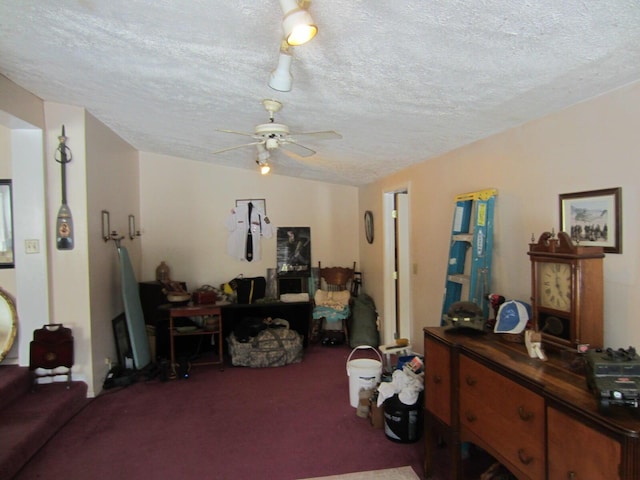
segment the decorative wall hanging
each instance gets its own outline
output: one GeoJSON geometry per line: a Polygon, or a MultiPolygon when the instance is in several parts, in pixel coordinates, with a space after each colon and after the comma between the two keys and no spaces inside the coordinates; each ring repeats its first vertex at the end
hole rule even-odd
{"type": "Polygon", "coordinates": [[[266,203],[264,199],[244,199],[240,200],[236,200],[236,207],[232,209],[226,220],[225,225],[230,233],[227,242],[227,253],[231,256],[242,261],[257,261],[261,260],[261,241],[262,237],[270,239],[273,235],[273,228],[269,219],[266,215],[266,203]]]}
{"type": "Polygon", "coordinates": [[[366,211],[364,215],[364,224],[366,239],[369,244],[372,244],[374,240],[374,230],[373,213],[370,211],[366,211]]]}
{"type": "Polygon", "coordinates": [[[11,268],[15,267],[14,260],[13,223],[12,222],[12,180],[7,179],[5,180],[0,180],[0,268],[11,268]]]}
{"type": "Polygon", "coordinates": [[[18,320],[16,306],[12,295],[1,287],[0,288],[0,362],[7,356],[14,342],[16,336],[18,320]]]}
{"type": "Polygon", "coordinates": [[[277,272],[279,276],[309,276],[311,272],[311,250],[310,227],[279,227],[277,230],[277,272]]]}
{"type": "Polygon", "coordinates": [[[74,247],[74,238],[73,221],[71,211],[67,204],[66,185],[66,164],[70,162],[72,158],[71,151],[66,145],[65,128],[63,124],[61,136],[58,137],[59,141],[59,145],[56,151],[55,158],[56,162],[61,163],[61,179],[62,203],[59,209],[56,224],[56,245],[58,250],[72,250],[74,247]]]}
{"type": "Polygon", "coordinates": [[[614,188],[563,194],[559,195],[560,205],[560,230],[569,234],[574,242],[586,246],[602,246],[606,253],[622,253],[621,192],[621,187],[614,188]]]}

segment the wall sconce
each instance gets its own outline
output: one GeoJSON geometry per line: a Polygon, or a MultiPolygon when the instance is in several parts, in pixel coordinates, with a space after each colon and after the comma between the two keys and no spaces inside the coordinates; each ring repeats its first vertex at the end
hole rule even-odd
{"type": "Polygon", "coordinates": [[[307,10],[301,7],[296,0],[279,0],[284,14],[283,17],[282,26],[285,40],[289,45],[294,46],[302,45],[312,39],[317,33],[318,29],[313,19],[307,10]]]}
{"type": "Polygon", "coordinates": [[[120,236],[116,230],[110,231],[110,213],[106,210],[102,210],[101,214],[102,230],[102,237],[105,243],[109,241],[109,240],[113,240],[119,247],[119,241],[125,237],[120,236]]]}
{"type": "Polygon", "coordinates": [[[102,210],[102,237],[105,242],[109,241],[111,237],[110,224],[110,215],[108,211],[104,210],[102,210]]]}
{"type": "Polygon", "coordinates": [[[132,241],[133,240],[137,237],[141,236],[140,230],[136,230],[135,221],[135,216],[131,214],[130,214],[128,218],[129,232],[129,237],[132,241]]]}

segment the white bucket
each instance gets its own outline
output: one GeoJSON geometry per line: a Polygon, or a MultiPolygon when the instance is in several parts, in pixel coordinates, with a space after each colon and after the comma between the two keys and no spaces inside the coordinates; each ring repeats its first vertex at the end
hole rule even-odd
{"type": "Polygon", "coordinates": [[[364,345],[355,347],[350,354],[347,360],[346,368],[349,379],[349,390],[350,406],[357,408],[359,401],[359,393],[361,389],[374,389],[380,381],[382,370],[382,358],[379,352],[373,347],[364,345]],[[375,351],[378,356],[379,360],[366,358],[362,358],[351,360],[352,355],[359,349],[371,349],[375,351]]]}

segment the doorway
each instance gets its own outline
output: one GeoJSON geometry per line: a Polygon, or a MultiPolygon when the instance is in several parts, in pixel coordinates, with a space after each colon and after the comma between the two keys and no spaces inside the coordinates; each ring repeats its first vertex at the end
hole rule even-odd
{"type": "Polygon", "coordinates": [[[407,187],[384,193],[384,233],[385,237],[384,262],[384,307],[383,344],[389,344],[398,338],[410,338],[413,327],[411,308],[410,262],[409,195],[407,187]]]}

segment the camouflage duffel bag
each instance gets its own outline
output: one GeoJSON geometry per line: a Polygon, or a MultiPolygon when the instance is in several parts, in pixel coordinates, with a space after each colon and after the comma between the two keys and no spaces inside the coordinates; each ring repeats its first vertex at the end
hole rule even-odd
{"type": "Polygon", "coordinates": [[[285,326],[281,323],[270,326],[261,331],[247,342],[239,342],[233,333],[228,338],[228,342],[232,365],[237,366],[260,367],[274,367],[301,362],[303,355],[303,336],[288,327],[288,321],[285,326]]]}

